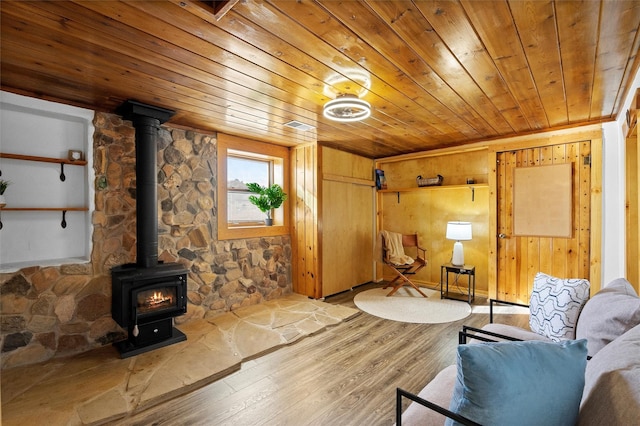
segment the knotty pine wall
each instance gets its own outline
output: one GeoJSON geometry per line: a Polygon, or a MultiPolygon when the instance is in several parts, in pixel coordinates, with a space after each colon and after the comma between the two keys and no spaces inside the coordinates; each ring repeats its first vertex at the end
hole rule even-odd
{"type": "MultiPolygon", "coordinates": [[[[637,109],[633,114],[633,128],[626,140],[626,252],[626,272],[628,281],[634,285],[636,290],[640,293],[640,264],[638,260],[640,257],[640,199],[639,193],[640,181],[640,175],[637,168],[640,164],[640,134],[638,131],[638,120],[640,113],[637,109]]],[[[638,97],[635,102],[638,107],[638,97]]]]}
{"type": "Polygon", "coordinates": [[[318,213],[319,198],[320,194],[318,176],[318,144],[309,144],[291,148],[291,183],[289,196],[291,209],[292,267],[293,292],[315,298],[321,298],[321,253],[319,252],[318,213]]]}
{"type": "MultiPolygon", "coordinates": [[[[581,196],[589,198],[590,212],[580,224],[587,234],[583,239],[589,247],[585,262],[587,271],[584,277],[590,279],[593,294],[601,288],[602,237],[602,144],[601,129],[597,126],[586,127],[475,144],[462,148],[413,154],[377,160],[376,167],[384,170],[388,185],[388,190],[378,191],[378,228],[404,233],[417,232],[421,243],[426,246],[429,266],[415,277],[417,282],[439,287],[441,264],[449,261],[453,243],[445,238],[446,221],[461,220],[471,221],[473,225],[473,240],[465,242],[465,263],[476,266],[476,293],[482,296],[494,297],[498,296],[498,283],[501,277],[498,273],[497,219],[499,201],[497,197],[497,170],[496,163],[498,153],[553,146],[582,141],[591,141],[591,163],[588,187],[574,188],[581,196]],[[418,188],[415,176],[433,177],[439,174],[445,177],[442,187],[418,188]],[[473,178],[476,183],[470,186],[465,183],[468,178],[473,178]],[[470,202],[469,191],[474,187],[474,199],[470,202]]],[[[526,268],[530,263],[523,263],[517,248],[508,258],[526,268]]],[[[391,272],[378,263],[377,275],[387,279],[392,278],[391,272]]],[[[507,277],[506,281],[510,286],[514,280],[507,277]]],[[[524,301],[529,300],[526,294],[521,296],[524,301]]]]}

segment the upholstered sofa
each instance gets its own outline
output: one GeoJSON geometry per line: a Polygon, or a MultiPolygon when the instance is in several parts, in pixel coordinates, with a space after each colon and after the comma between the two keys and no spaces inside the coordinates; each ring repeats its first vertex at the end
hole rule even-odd
{"type": "MultiPolygon", "coordinates": [[[[547,407],[549,400],[566,398],[568,394],[554,394],[561,387],[575,398],[575,415],[558,419],[554,424],[598,425],[634,425],[640,423],[640,299],[630,284],[624,278],[613,281],[583,304],[576,321],[574,339],[556,339],[557,343],[539,333],[508,325],[490,323],[481,329],[490,339],[503,340],[499,343],[479,343],[487,347],[499,345],[508,349],[515,345],[539,348],[541,344],[546,347],[574,342],[574,358],[578,354],[578,364],[588,354],[586,365],[578,366],[573,374],[577,381],[568,383],[563,376],[548,386],[549,394],[538,399],[541,383],[533,384],[524,381],[535,380],[549,372],[551,377],[541,378],[544,390],[544,380],[554,381],[556,374],[562,374],[571,361],[563,367],[553,370],[551,362],[543,365],[541,372],[519,379],[523,386],[519,387],[527,404],[543,404],[533,408],[532,413],[545,413],[551,409],[547,407]],[[522,340],[513,342],[504,341],[505,338],[522,340]],[[502,335],[507,337],[496,339],[496,335],[502,335]]],[[[477,384],[468,385],[464,383],[471,376],[477,375],[477,370],[467,371],[467,377],[462,373],[461,348],[468,349],[481,341],[475,339],[472,344],[459,346],[457,364],[446,367],[416,395],[397,389],[397,423],[404,425],[434,425],[453,424],[451,418],[436,411],[461,414],[458,410],[461,389],[467,390],[477,384]],[[401,408],[404,398],[413,400],[402,414],[401,408]]],[[[503,383],[487,383],[483,394],[490,394],[504,387],[504,380],[509,380],[511,374],[504,374],[510,361],[501,359],[498,364],[502,371],[490,372],[483,376],[485,381],[503,380],[503,383]]],[[[487,416],[483,417],[484,424],[488,424],[492,412],[506,409],[519,410],[506,394],[498,397],[494,407],[479,407],[487,416]]],[[[540,424],[538,420],[527,419],[524,411],[518,424],[540,424]]],[[[528,368],[519,368],[526,376],[528,368]]],[[[534,363],[538,354],[532,354],[534,363]]],[[[470,417],[465,417],[470,420],[479,421],[470,417]]]]}

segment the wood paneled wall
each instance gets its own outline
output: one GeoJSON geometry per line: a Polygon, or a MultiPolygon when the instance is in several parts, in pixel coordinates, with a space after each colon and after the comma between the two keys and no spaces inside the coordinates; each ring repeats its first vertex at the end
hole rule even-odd
{"type": "MultiPolygon", "coordinates": [[[[380,160],[376,166],[384,170],[389,189],[378,191],[378,230],[386,230],[405,234],[418,233],[420,245],[427,249],[427,266],[415,276],[415,282],[433,287],[440,285],[440,265],[450,262],[454,242],[445,239],[447,221],[471,221],[473,228],[473,240],[464,242],[465,263],[476,267],[476,293],[486,296],[488,291],[489,233],[489,188],[487,182],[487,150],[474,148],[464,152],[426,153],[380,160]],[[442,186],[418,188],[416,178],[420,174],[423,178],[434,177],[439,174],[445,178],[442,186]],[[476,184],[470,185],[464,183],[470,178],[475,180],[476,184]]],[[[385,279],[393,278],[391,269],[379,266],[378,275],[385,279]]]]}
{"type": "Polygon", "coordinates": [[[314,298],[321,298],[321,253],[319,249],[318,230],[318,210],[320,193],[318,178],[318,146],[313,144],[296,147],[291,149],[292,174],[291,179],[291,206],[293,277],[293,291],[314,298]]]}
{"type": "MultiPolygon", "coordinates": [[[[473,222],[473,240],[465,242],[465,262],[476,266],[477,290],[479,294],[495,298],[498,294],[499,271],[498,266],[498,215],[510,208],[500,204],[498,192],[499,172],[496,162],[499,154],[519,150],[533,154],[537,149],[549,154],[549,161],[556,157],[569,158],[576,162],[572,196],[578,213],[573,224],[580,241],[565,241],[563,252],[553,249],[550,253],[551,270],[562,276],[584,276],[590,279],[593,294],[601,288],[602,170],[602,139],[599,125],[577,129],[469,145],[466,150],[454,149],[413,154],[378,160],[375,166],[384,170],[389,189],[378,191],[378,230],[385,229],[403,233],[418,232],[422,242],[427,245],[429,266],[416,277],[416,281],[434,285],[439,283],[439,267],[450,259],[452,242],[445,240],[445,228],[447,220],[467,220],[473,222]],[[415,180],[416,176],[433,177],[438,174],[445,176],[443,187],[418,188],[415,180]],[[469,201],[470,187],[475,187],[475,201],[469,201]],[[585,166],[583,157],[590,154],[591,166],[585,166]],[[476,185],[465,185],[467,178],[474,178],[476,185]],[[581,206],[587,205],[590,211],[581,211],[581,206]],[[589,145],[590,153],[583,150],[589,145]]],[[[515,245],[510,255],[513,263],[520,264],[519,268],[503,263],[505,270],[521,271],[503,279],[522,278],[522,284],[512,284],[524,288],[516,291],[520,299],[528,300],[530,275],[539,270],[540,265],[530,266],[531,251],[522,251],[531,245],[525,237],[523,243],[515,245]]],[[[377,276],[392,277],[379,263],[377,276]]]]}
{"type": "MultiPolygon", "coordinates": [[[[427,266],[415,276],[415,282],[434,287],[439,285],[441,265],[450,262],[454,242],[445,238],[447,221],[468,221],[472,223],[473,240],[463,241],[465,264],[476,266],[476,293],[486,296],[488,289],[488,261],[489,197],[487,184],[456,185],[422,188],[399,192],[382,191],[378,197],[381,220],[381,229],[406,234],[418,233],[419,245],[426,249],[427,266]]],[[[394,277],[390,268],[384,267],[382,276],[387,279],[394,277]]],[[[466,279],[462,279],[466,287],[466,279]]]]}
{"type": "Polygon", "coordinates": [[[389,189],[417,187],[416,177],[420,175],[424,178],[430,178],[440,174],[444,177],[443,186],[466,184],[467,179],[474,179],[475,183],[487,183],[488,175],[487,152],[486,148],[465,150],[459,150],[451,152],[426,154],[426,153],[395,157],[387,159],[382,159],[377,162],[379,168],[384,170],[389,189]]]}
{"type": "MultiPolygon", "coordinates": [[[[626,138],[626,256],[626,271],[627,279],[635,288],[638,293],[640,293],[640,196],[639,192],[640,184],[640,174],[638,171],[640,164],[640,132],[638,132],[638,118],[640,118],[640,111],[636,110],[630,113],[631,134],[626,138]]],[[[635,102],[635,108],[639,107],[637,96],[635,102]]]]}

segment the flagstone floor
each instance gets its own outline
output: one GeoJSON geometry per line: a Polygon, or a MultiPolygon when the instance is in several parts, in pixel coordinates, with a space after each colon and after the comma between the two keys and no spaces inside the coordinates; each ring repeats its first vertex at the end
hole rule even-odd
{"type": "Polygon", "coordinates": [[[1,379],[2,424],[6,426],[40,424],[63,425],[88,425],[114,421],[215,381],[239,369],[242,362],[259,356],[358,315],[360,311],[347,307],[309,299],[302,295],[292,294],[285,297],[202,320],[193,321],[177,327],[188,336],[186,341],[122,360],[116,349],[108,346],[71,357],[54,359],[41,364],[19,367],[3,371],[1,379]]]}

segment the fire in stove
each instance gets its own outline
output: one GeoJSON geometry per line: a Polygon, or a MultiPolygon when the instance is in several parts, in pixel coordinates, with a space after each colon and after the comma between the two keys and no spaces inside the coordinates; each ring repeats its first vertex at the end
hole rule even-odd
{"type": "Polygon", "coordinates": [[[137,305],[138,313],[142,314],[174,306],[175,302],[175,288],[165,288],[160,290],[151,290],[137,293],[137,305]]]}

